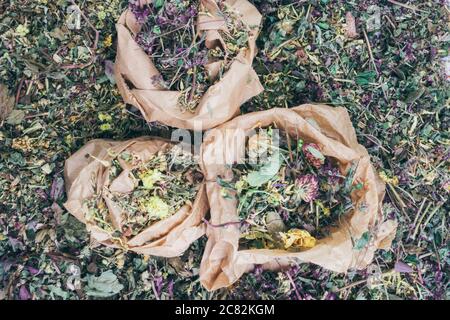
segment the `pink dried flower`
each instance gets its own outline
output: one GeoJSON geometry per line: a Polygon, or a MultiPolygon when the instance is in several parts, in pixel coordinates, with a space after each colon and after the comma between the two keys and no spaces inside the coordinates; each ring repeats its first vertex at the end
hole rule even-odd
{"type": "Polygon", "coordinates": [[[307,174],[297,178],[295,184],[295,196],[296,200],[302,200],[309,203],[317,198],[318,192],[318,181],[317,177],[311,174],[307,174]]]}
{"type": "Polygon", "coordinates": [[[321,152],[320,153],[320,149],[318,145],[313,143],[308,143],[303,145],[302,150],[308,162],[312,165],[318,169],[324,164],[325,158],[321,152]]]}

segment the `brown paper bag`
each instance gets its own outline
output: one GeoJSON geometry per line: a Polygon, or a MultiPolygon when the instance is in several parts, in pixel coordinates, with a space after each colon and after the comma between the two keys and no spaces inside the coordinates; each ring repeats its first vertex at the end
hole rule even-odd
{"type": "Polygon", "coordinates": [[[384,219],[381,208],[385,187],[370,162],[369,156],[365,148],[358,144],[355,132],[347,112],[344,108],[334,108],[323,105],[304,105],[291,109],[274,108],[270,110],[242,115],[209,132],[204,141],[201,152],[201,167],[206,177],[206,190],[211,209],[211,221],[207,228],[208,239],[200,270],[200,281],[209,290],[213,290],[231,285],[244,273],[249,271],[256,265],[261,265],[267,269],[279,269],[295,262],[299,263],[304,262],[313,263],[336,272],[345,272],[351,268],[362,269],[371,263],[376,249],[389,247],[396,231],[396,222],[384,219]],[[237,199],[225,199],[221,194],[221,188],[216,181],[217,177],[229,179],[233,176],[230,165],[240,160],[244,155],[237,139],[244,133],[256,127],[266,127],[272,124],[282,130],[287,131],[291,137],[298,137],[307,142],[312,142],[319,145],[323,154],[338,160],[340,169],[346,172],[353,161],[358,163],[353,179],[364,182],[365,190],[352,193],[352,199],[355,208],[361,208],[362,203],[366,206],[364,212],[357,209],[347,214],[339,228],[333,230],[330,236],[317,242],[316,247],[300,252],[290,252],[282,250],[257,249],[249,250],[238,250],[239,226],[232,223],[239,221],[237,210],[237,199]],[[367,230],[371,233],[371,240],[363,250],[354,250],[354,241],[359,239],[367,230]]]}
{"type": "MultiPolygon", "coordinates": [[[[143,137],[122,142],[106,140],[92,140],[68,159],[65,164],[65,179],[67,195],[67,201],[64,205],[68,211],[85,224],[93,239],[104,245],[117,248],[121,247],[142,254],[166,257],[173,257],[181,255],[189,246],[193,242],[204,234],[205,228],[202,219],[208,209],[205,186],[201,186],[192,205],[185,204],[178,212],[168,218],[154,223],[129,240],[121,246],[111,240],[112,236],[91,222],[86,221],[85,216],[87,208],[84,204],[86,200],[101,192],[106,185],[118,192],[126,193],[132,191],[134,187],[128,183],[128,179],[124,175],[120,175],[112,181],[108,181],[109,177],[108,167],[114,155],[126,150],[137,155],[144,161],[154,154],[173,145],[169,142],[157,138],[143,137]]],[[[113,223],[120,226],[121,222],[120,212],[116,212],[114,204],[102,194],[108,206],[113,223]]]]}
{"type": "MultiPolygon", "coordinates": [[[[259,31],[254,31],[249,38],[248,48],[241,54],[236,59],[220,81],[210,87],[202,98],[194,113],[182,111],[178,104],[180,92],[167,90],[151,82],[153,76],[160,76],[152,61],[134,40],[141,27],[128,9],[121,16],[116,26],[118,34],[118,44],[115,68],[115,77],[120,92],[126,102],[138,108],[148,122],[158,121],[166,125],[174,127],[199,131],[209,129],[227,121],[237,114],[241,105],[254,96],[262,92],[263,88],[252,66],[253,60],[256,54],[256,46],[255,42],[259,31]]],[[[218,12],[216,16],[199,16],[198,22],[198,31],[206,31],[206,45],[222,40],[217,30],[223,29],[223,19],[218,12]]],[[[250,26],[259,26],[262,17],[255,7],[246,0],[226,0],[226,2],[242,14],[242,20],[250,26]]],[[[201,0],[202,4],[206,7],[217,7],[214,0],[201,0]]],[[[217,66],[217,62],[207,67],[214,74],[214,65],[217,66]]]]}

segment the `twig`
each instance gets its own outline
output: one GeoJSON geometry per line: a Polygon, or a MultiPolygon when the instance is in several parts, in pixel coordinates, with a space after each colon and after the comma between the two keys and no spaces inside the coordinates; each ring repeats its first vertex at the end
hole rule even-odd
{"type": "MultiPolygon", "coordinates": [[[[427,208],[418,221],[413,234],[411,238],[412,238],[414,241],[416,237],[419,230],[420,225],[422,224],[422,220],[423,220],[425,216],[428,211],[428,210],[432,203],[430,201],[430,203],[427,208]]],[[[430,217],[432,217],[442,205],[442,203],[438,205],[437,205],[435,209],[434,209],[430,215],[430,217]]],[[[429,221],[429,219],[426,220],[429,221]]]]}
{"type": "Polygon", "coordinates": [[[285,132],[287,140],[287,144],[289,152],[289,157],[291,162],[293,162],[294,161],[292,153],[291,144],[290,137],[288,131],[286,130],[285,132]]]}
{"type": "Polygon", "coordinates": [[[391,183],[387,183],[394,195],[397,200],[402,208],[406,208],[407,206],[403,200],[400,196],[395,190],[392,184],[391,183]]]}
{"type": "Polygon", "coordinates": [[[354,287],[365,283],[368,281],[366,280],[362,280],[355,282],[344,287],[339,289],[336,291],[337,293],[354,287]]]}
{"type": "MultiPolygon", "coordinates": [[[[412,225],[414,227],[416,224],[421,213],[427,199],[423,199],[423,200],[417,212],[412,225]]],[[[426,210],[428,210],[430,205],[429,205],[426,210]]]]}
{"type": "Polygon", "coordinates": [[[366,32],[364,28],[363,30],[362,29],[363,33],[366,43],[366,44],[368,48],[369,56],[372,63],[377,74],[378,77],[379,75],[379,73],[376,65],[374,59],[371,46],[366,32]]]}
{"type": "Polygon", "coordinates": [[[29,119],[37,117],[46,116],[50,115],[49,114],[49,112],[45,112],[43,113],[42,113],[31,115],[25,117],[24,119],[29,119]]]}
{"type": "Polygon", "coordinates": [[[438,204],[437,206],[428,217],[423,224],[421,230],[423,231],[424,229],[428,224],[437,211],[439,210],[442,205],[442,203],[438,204]]]}
{"type": "Polygon", "coordinates": [[[293,288],[298,300],[303,300],[299,292],[298,291],[297,287],[290,274],[289,271],[286,271],[285,273],[287,276],[290,282],[293,287],[293,288]]]}
{"type": "Polygon", "coordinates": [[[26,79],[22,78],[19,84],[18,89],[16,95],[15,101],[15,105],[16,107],[18,103],[20,98],[20,93],[22,89],[23,85],[23,84],[25,80],[26,79]]]}
{"type": "Polygon", "coordinates": [[[159,294],[158,293],[156,289],[154,279],[151,281],[152,287],[152,289],[155,296],[156,300],[160,300],[159,294]]]}
{"type": "Polygon", "coordinates": [[[64,69],[83,69],[89,66],[95,62],[96,58],[96,51],[98,47],[99,36],[99,32],[95,27],[89,20],[85,14],[81,11],[80,7],[76,4],[74,0],[70,0],[73,5],[76,6],[79,12],[82,17],[86,22],[91,29],[95,32],[95,38],[93,46],[91,49],[91,57],[89,61],[83,64],[75,64],[65,65],[61,67],[64,69]]]}
{"type": "Polygon", "coordinates": [[[393,3],[391,4],[397,5],[404,8],[414,11],[427,12],[424,10],[420,9],[415,6],[410,5],[401,3],[397,1],[393,0],[388,0],[388,2],[393,3]]]}
{"type": "Polygon", "coordinates": [[[193,99],[197,84],[196,81],[196,68],[194,68],[193,73],[193,79],[192,86],[188,99],[188,103],[191,103],[192,99],[193,99]]]}
{"type": "MultiPolygon", "coordinates": [[[[374,136],[370,134],[359,134],[359,136],[363,136],[365,137],[372,142],[376,144],[379,148],[388,153],[392,151],[386,149],[382,144],[380,140],[374,136]]],[[[334,80],[336,80],[335,78],[334,80]]]]}

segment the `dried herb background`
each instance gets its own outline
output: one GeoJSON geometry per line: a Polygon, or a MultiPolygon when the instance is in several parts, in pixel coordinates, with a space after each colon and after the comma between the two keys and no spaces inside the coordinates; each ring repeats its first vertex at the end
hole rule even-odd
{"type": "Polygon", "coordinates": [[[287,1],[275,0],[252,0],[264,16],[264,25],[258,41],[259,52],[254,65],[266,90],[243,107],[245,112],[276,107],[289,107],[305,102],[322,102],[346,107],[350,113],[360,141],[369,151],[380,174],[388,184],[384,207],[385,214],[399,220],[398,233],[391,250],[378,252],[374,264],[366,270],[345,274],[336,274],[311,265],[300,264],[286,272],[261,272],[259,268],[245,276],[231,288],[208,294],[198,283],[198,270],[205,239],[198,240],[182,257],[174,259],[157,259],[102,247],[90,247],[86,229],[62,208],[65,196],[62,174],[64,160],[93,138],[127,139],[143,135],[170,136],[170,131],[156,123],[148,125],[135,110],[124,105],[115,87],[111,69],[115,54],[115,24],[119,15],[129,5],[127,0],[75,1],[87,19],[80,18],[80,29],[68,27],[67,7],[74,4],[69,0],[46,1],[19,0],[2,2],[0,10],[0,81],[16,102],[12,112],[0,128],[0,299],[82,299],[106,296],[116,299],[231,299],[449,299],[449,248],[448,243],[449,146],[448,123],[449,86],[443,71],[442,59],[448,56],[448,9],[443,1],[397,0],[400,5],[388,0],[353,1],[335,0],[287,1]],[[349,12],[354,19],[354,28],[346,26],[349,12]]]}

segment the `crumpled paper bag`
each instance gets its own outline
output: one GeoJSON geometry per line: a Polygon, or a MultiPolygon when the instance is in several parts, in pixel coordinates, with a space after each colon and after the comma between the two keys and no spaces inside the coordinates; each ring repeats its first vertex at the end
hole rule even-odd
{"type": "Polygon", "coordinates": [[[385,186],[378,176],[370,161],[369,155],[364,147],[358,144],[355,132],[347,112],[344,108],[333,108],[328,106],[307,104],[290,109],[275,108],[270,110],[242,115],[210,131],[205,138],[201,151],[201,166],[206,178],[206,187],[211,213],[211,221],[207,228],[208,240],[200,268],[200,281],[210,291],[231,285],[245,273],[253,269],[255,265],[262,265],[263,268],[272,270],[286,267],[293,263],[313,263],[336,272],[345,272],[350,269],[362,269],[372,262],[375,250],[389,248],[396,231],[397,223],[391,220],[386,221],[382,213],[381,206],[385,191],[385,186]],[[333,230],[329,237],[319,240],[315,247],[301,252],[290,252],[282,250],[257,249],[249,250],[239,250],[239,225],[231,223],[238,221],[237,200],[224,198],[221,194],[221,186],[216,182],[218,177],[228,180],[232,177],[231,165],[239,160],[244,154],[238,138],[245,132],[257,127],[266,127],[272,124],[288,132],[290,136],[302,138],[306,142],[313,142],[319,145],[323,154],[338,160],[340,169],[346,172],[354,161],[358,163],[353,180],[364,181],[365,189],[352,193],[352,200],[356,209],[348,214],[337,229],[333,230]],[[371,239],[366,247],[360,250],[354,249],[354,244],[367,230],[371,233],[371,239]]]}
{"type": "MultiPolygon", "coordinates": [[[[178,104],[180,92],[165,89],[152,82],[152,77],[161,75],[149,57],[134,40],[141,27],[137,22],[132,12],[127,10],[122,14],[116,26],[118,37],[118,43],[115,67],[115,78],[120,92],[125,102],[134,106],[140,110],[145,119],[149,122],[157,121],[166,125],[179,128],[200,131],[209,129],[225,122],[235,116],[239,111],[240,106],[248,100],[262,92],[263,88],[252,65],[257,50],[255,42],[258,35],[262,17],[255,7],[246,0],[226,0],[226,2],[242,14],[242,20],[250,26],[258,26],[258,30],[253,31],[248,40],[248,49],[238,56],[229,69],[215,85],[210,86],[202,98],[194,113],[182,111],[178,104]]],[[[224,28],[224,19],[218,14],[213,16],[200,15],[197,22],[199,31],[206,31],[206,45],[213,46],[218,41],[223,41],[217,31],[224,28]]],[[[211,13],[217,11],[217,3],[212,0],[201,0],[202,5],[209,8],[211,13]]],[[[217,61],[207,66],[211,74],[218,74],[217,61]]]]}
{"type": "MultiPolygon", "coordinates": [[[[126,193],[132,191],[135,186],[130,185],[125,175],[120,175],[112,181],[109,181],[109,166],[114,155],[126,150],[137,155],[144,161],[159,151],[174,146],[169,142],[158,138],[143,137],[126,141],[94,140],[89,142],[66,161],[64,171],[67,195],[67,201],[64,205],[66,209],[80,221],[86,224],[86,228],[90,232],[92,239],[104,245],[117,248],[121,247],[113,242],[110,235],[93,223],[85,220],[86,207],[84,201],[100,193],[107,203],[113,223],[119,226],[122,224],[120,212],[112,201],[108,199],[102,191],[106,185],[118,192],[126,193]]],[[[192,205],[186,204],[177,212],[168,218],[154,223],[135,236],[126,240],[126,249],[142,254],[166,257],[174,257],[182,255],[192,242],[204,235],[205,229],[202,219],[208,209],[205,187],[202,183],[192,205]]]]}

